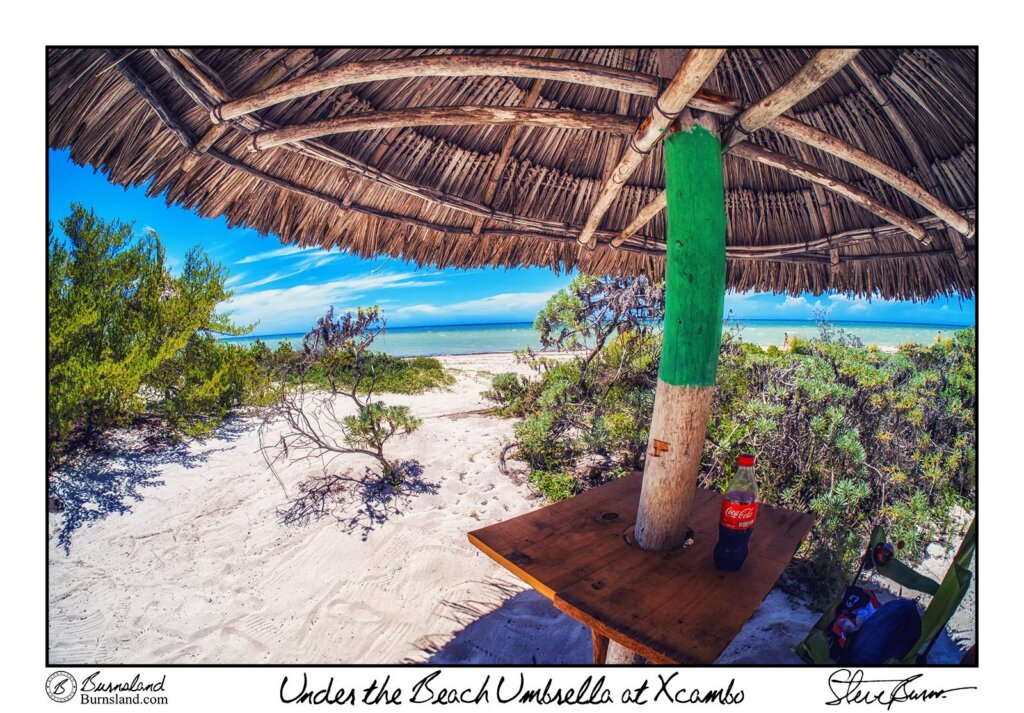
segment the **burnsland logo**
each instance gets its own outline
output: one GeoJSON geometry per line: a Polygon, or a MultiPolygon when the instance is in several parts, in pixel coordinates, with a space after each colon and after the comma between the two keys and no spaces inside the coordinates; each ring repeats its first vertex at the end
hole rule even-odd
{"type": "Polygon", "coordinates": [[[66,702],[74,696],[77,690],[77,683],[73,676],[69,673],[64,671],[56,671],[47,678],[45,687],[48,696],[53,700],[57,702],[66,702]]]}

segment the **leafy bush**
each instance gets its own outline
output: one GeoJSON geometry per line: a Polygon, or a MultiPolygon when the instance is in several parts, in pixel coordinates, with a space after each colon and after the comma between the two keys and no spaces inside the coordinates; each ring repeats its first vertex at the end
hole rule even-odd
{"type": "MultiPolygon", "coordinates": [[[[367,384],[373,383],[373,390],[386,393],[417,394],[431,390],[451,386],[456,380],[438,359],[429,357],[397,358],[384,353],[368,352],[359,364],[362,373],[356,373],[356,362],[341,363],[332,375],[338,387],[350,388],[359,380],[367,384]]],[[[323,364],[308,364],[304,352],[293,349],[284,341],[275,351],[266,350],[261,362],[279,378],[294,386],[301,381],[307,385],[329,389],[333,387],[323,364]]]]}
{"type": "Polygon", "coordinates": [[[103,220],[76,203],[60,224],[62,237],[49,225],[47,281],[48,311],[48,387],[47,414],[51,466],[66,448],[70,438],[89,439],[109,428],[128,425],[144,414],[164,417],[163,427],[171,435],[208,432],[231,409],[263,390],[250,356],[218,342],[213,335],[246,333],[214,310],[231,295],[225,287],[228,272],[197,247],[188,252],[179,275],[173,275],[167,266],[164,248],[153,230],[138,236],[130,223],[103,220]]]}

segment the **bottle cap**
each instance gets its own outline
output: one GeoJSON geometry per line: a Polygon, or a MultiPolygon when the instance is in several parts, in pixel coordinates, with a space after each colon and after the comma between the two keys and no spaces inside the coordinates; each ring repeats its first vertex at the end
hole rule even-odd
{"type": "Polygon", "coordinates": [[[754,466],[755,458],[752,454],[741,454],[738,458],[738,465],[744,467],[754,466]]]}

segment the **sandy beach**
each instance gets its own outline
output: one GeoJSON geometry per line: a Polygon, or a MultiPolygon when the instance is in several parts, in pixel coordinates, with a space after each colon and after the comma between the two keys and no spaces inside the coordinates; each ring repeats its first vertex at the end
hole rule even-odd
{"type": "MultiPolygon", "coordinates": [[[[521,480],[501,474],[497,456],[512,432],[512,422],[485,414],[487,404],[480,395],[495,372],[525,370],[507,354],[442,357],[458,379],[451,389],[412,396],[386,395],[386,402],[407,405],[424,423],[417,433],[397,440],[388,453],[420,463],[422,474],[410,484],[406,497],[387,503],[367,501],[357,489],[331,515],[304,525],[283,525],[280,512],[289,501],[258,451],[256,420],[239,418],[225,425],[214,438],[167,449],[145,449],[142,442],[124,442],[82,468],[109,502],[85,508],[87,517],[113,511],[71,532],[69,554],[61,547],[60,534],[70,528],[61,513],[50,514],[48,651],[52,665],[135,663],[430,663],[587,664],[591,654],[590,633],[469,544],[467,531],[540,507],[543,503],[521,480]]],[[[801,639],[819,615],[776,588],[721,657],[720,663],[799,663],[788,648],[801,639]]],[[[955,662],[975,638],[973,588],[931,656],[932,662],[955,662]]],[[[302,463],[279,471],[289,498],[299,495],[299,484],[323,472],[318,464],[302,463]]],[[[346,456],[333,466],[360,472],[373,462],[359,456],[346,456]]],[[[935,545],[925,567],[941,576],[945,554],[935,545]]]]}

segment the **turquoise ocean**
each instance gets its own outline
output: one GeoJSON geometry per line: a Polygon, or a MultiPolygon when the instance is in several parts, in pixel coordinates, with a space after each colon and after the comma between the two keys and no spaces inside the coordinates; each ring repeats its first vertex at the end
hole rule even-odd
{"type": "MultiPolygon", "coordinates": [[[[529,346],[539,348],[538,336],[530,323],[507,323],[446,326],[430,326],[389,328],[374,342],[374,349],[396,356],[425,356],[509,352],[529,346]]],[[[913,342],[927,344],[934,342],[938,332],[947,337],[965,325],[879,323],[875,322],[837,322],[832,324],[858,336],[865,345],[875,344],[881,347],[894,347],[900,344],[913,342]]],[[[762,345],[782,345],[786,334],[809,338],[815,337],[818,331],[813,321],[739,320],[728,327],[738,326],[744,342],[762,345]]],[[[261,339],[272,348],[287,341],[295,348],[301,348],[303,333],[244,336],[225,339],[233,343],[245,345],[261,339]]]]}

